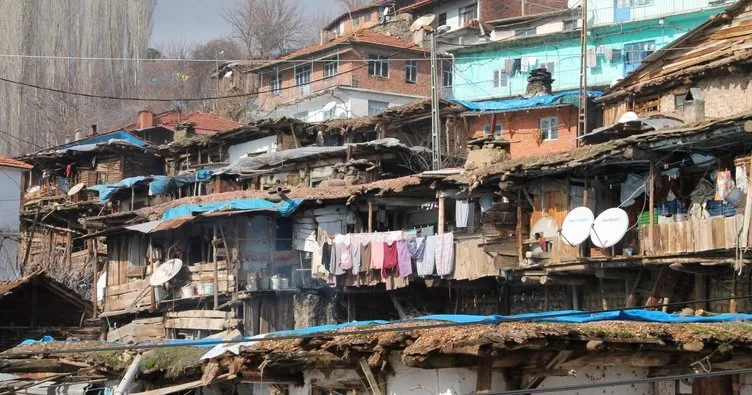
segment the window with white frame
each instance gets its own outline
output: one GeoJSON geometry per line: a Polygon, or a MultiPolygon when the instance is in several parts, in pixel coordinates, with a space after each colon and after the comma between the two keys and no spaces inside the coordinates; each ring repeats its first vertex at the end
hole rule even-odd
{"type": "Polygon", "coordinates": [[[376,115],[388,108],[389,104],[388,102],[373,100],[368,100],[368,115],[371,116],[376,115]]]}
{"type": "Polygon", "coordinates": [[[282,82],[281,75],[279,71],[280,70],[275,69],[272,73],[270,85],[270,90],[272,95],[279,95],[281,91],[282,86],[282,82]]]}
{"type": "Polygon", "coordinates": [[[459,10],[459,22],[460,28],[464,26],[472,20],[477,18],[477,4],[473,3],[473,4],[462,7],[459,10]]]}
{"type": "Polygon", "coordinates": [[[563,30],[566,31],[572,31],[577,29],[578,27],[578,20],[574,19],[570,20],[565,20],[563,23],[563,30]]]}
{"type": "Polygon", "coordinates": [[[541,68],[545,69],[550,73],[553,75],[555,74],[555,62],[551,61],[552,62],[544,62],[541,64],[541,68]]]}
{"type": "Polygon", "coordinates": [[[508,75],[504,69],[495,69],[497,70],[493,70],[493,88],[498,88],[507,87],[508,85],[508,75]]]}
{"type": "Polygon", "coordinates": [[[300,65],[295,67],[295,82],[296,86],[302,86],[306,85],[310,83],[311,73],[311,68],[310,64],[300,65]]]}
{"type": "Polygon", "coordinates": [[[360,18],[359,16],[354,18],[353,19],[352,23],[354,27],[357,27],[360,23],[360,18]]]}
{"type": "Polygon", "coordinates": [[[328,60],[324,62],[324,78],[326,79],[331,78],[336,76],[338,71],[338,62],[335,60],[328,60]]]}
{"type": "Polygon", "coordinates": [[[442,65],[442,86],[445,87],[451,87],[453,84],[453,71],[451,65],[452,64],[446,65],[442,65]]]}
{"type": "Polygon", "coordinates": [[[369,75],[374,76],[385,78],[388,78],[389,70],[388,57],[383,55],[375,54],[369,54],[368,69],[369,75]]]}
{"type": "Polygon", "coordinates": [[[543,117],[545,118],[540,118],[539,123],[541,135],[543,140],[546,141],[554,140],[558,139],[558,129],[559,121],[558,117],[543,117]]]}
{"type": "Polygon", "coordinates": [[[405,64],[405,81],[409,83],[417,83],[418,65],[418,60],[407,60],[405,64]]]}

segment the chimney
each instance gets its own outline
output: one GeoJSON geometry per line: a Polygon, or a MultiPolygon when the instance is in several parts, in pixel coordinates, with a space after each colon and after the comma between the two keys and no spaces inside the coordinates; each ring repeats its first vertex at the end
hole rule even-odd
{"type": "Polygon", "coordinates": [[[552,84],[555,80],[551,78],[551,73],[545,69],[539,68],[531,71],[528,80],[527,90],[524,96],[527,98],[549,95],[552,93],[552,84]]]}
{"type": "Polygon", "coordinates": [[[150,109],[146,108],[140,110],[137,117],[136,125],[137,129],[143,129],[150,128],[154,126],[153,119],[154,114],[150,109]]]}
{"type": "Polygon", "coordinates": [[[173,135],[173,141],[180,141],[195,136],[195,124],[190,122],[187,123],[180,123],[176,125],[175,131],[173,135]]]}
{"type": "Polygon", "coordinates": [[[97,126],[96,124],[92,124],[91,127],[91,135],[93,136],[97,135],[97,126]]]}
{"type": "Polygon", "coordinates": [[[690,88],[684,98],[683,115],[684,123],[692,123],[704,120],[705,118],[705,104],[703,92],[698,88],[690,88]]]}

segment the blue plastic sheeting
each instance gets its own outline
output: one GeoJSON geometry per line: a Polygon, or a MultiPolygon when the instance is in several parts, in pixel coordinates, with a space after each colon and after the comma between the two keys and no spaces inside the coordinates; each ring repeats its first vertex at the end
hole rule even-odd
{"type": "Polygon", "coordinates": [[[145,141],[123,130],[115,132],[97,135],[52,148],[51,150],[59,151],[63,151],[74,147],[86,145],[92,145],[109,142],[113,140],[118,140],[142,147],[146,145],[145,141]]]}
{"type": "Polygon", "coordinates": [[[98,192],[100,202],[104,203],[109,202],[110,198],[119,190],[125,188],[130,188],[141,182],[142,182],[152,177],[139,176],[124,179],[116,183],[112,184],[105,184],[95,185],[87,188],[88,190],[92,190],[98,192]]]}
{"type": "Polygon", "coordinates": [[[533,322],[584,323],[606,321],[633,321],[659,323],[714,323],[731,322],[752,320],[752,314],[721,314],[713,316],[684,316],[656,311],[649,311],[634,309],[620,311],[599,313],[590,313],[579,311],[559,311],[523,314],[511,316],[492,315],[488,316],[470,315],[432,315],[415,318],[419,320],[430,320],[445,321],[465,324],[474,323],[480,323],[494,324],[506,321],[516,321],[523,320],[533,322]]]}
{"type": "Polygon", "coordinates": [[[172,177],[164,176],[152,176],[152,180],[149,185],[149,190],[148,192],[149,196],[154,196],[166,193],[170,190],[169,189],[176,185],[175,181],[172,177]]]}
{"type": "Polygon", "coordinates": [[[372,320],[368,321],[356,321],[339,324],[334,324],[317,326],[299,329],[278,331],[267,334],[267,337],[282,336],[300,336],[317,333],[334,331],[335,330],[346,328],[355,327],[378,325],[388,324],[388,321],[380,320],[372,320]]]}
{"type": "Polygon", "coordinates": [[[40,343],[46,343],[56,341],[50,336],[44,336],[38,340],[34,339],[26,339],[22,341],[19,345],[30,345],[40,343]]]}
{"type": "Polygon", "coordinates": [[[239,199],[201,204],[188,204],[169,209],[162,215],[162,220],[169,220],[183,217],[187,217],[202,213],[223,210],[243,210],[262,211],[260,210],[275,211],[283,217],[291,215],[300,205],[304,201],[297,199],[287,199],[279,203],[272,202],[264,199],[256,198],[251,199],[239,199]]]}
{"type": "MultiPolygon", "coordinates": [[[[469,111],[484,112],[492,112],[516,110],[567,104],[578,105],[579,97],[579,90],[570,90],[549,95],[526,98],[515,98],[500,100],[492,100],[476,102],[456,100],[456,102],[466,107],[469,111]]],[[[592,97],[598,97],[603,94],[597,91],[588,91],[588,95],[592,97]]]]}

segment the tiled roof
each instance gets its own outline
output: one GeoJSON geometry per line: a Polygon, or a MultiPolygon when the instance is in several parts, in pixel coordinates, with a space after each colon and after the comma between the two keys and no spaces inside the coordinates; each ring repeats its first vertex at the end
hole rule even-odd
{"type": "Polygon", "coordinates": [[[29,170],[33,168],[33,166],[25,162],[10,158],[6,157],[0,157],[0,167],[8,167],[29,170]]]}
{"type": "Polygon", "coordinates": [[[257,68],[262,69],[281,62],[307,55],[335,47],[339,45],[357,43],[375,45],[400,49],[406,49],[424,52],[425,50],[412,42],[396,36],[380,33],[371,29],[366,28],[339,37],[323,45],[316,44],[305,47],[257,68]]]}
{"type": "Polygon", "coordinates": [[[390,4],[386,1],[376,1],[376,2],[364,5],[343,13],[339,16],[334,19],[328,24],[326,25],[324,29],[328,30],[343,19],[350,18],[351,15],[370,9],[387,6],[390,4]]]}
{"type": "MultiPolygon", "coordinates": [[[[195,112],[186,114],[173,110],[154,115],[153,122],[155,126],[161,126],[173,131],[177,125],[181,123],[193,123],[197,134],[211,135],[221,131],[239,127],[242,124],[233,120],[220,117],[210,113],[202,112],[195,112]]],[[[128,131],[132,131],[137,129],[135,122],[122,128],[128,131]]]]}

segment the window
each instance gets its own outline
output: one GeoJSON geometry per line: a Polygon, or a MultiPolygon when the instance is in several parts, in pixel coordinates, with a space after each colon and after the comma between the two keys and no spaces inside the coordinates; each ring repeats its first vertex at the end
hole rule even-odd
{"type": "Polygon", "coordinates": [[[307,119],[309,115],[309,111],[305,110],[294,114],[294,118],[302,120],[306,120],[307,119]]]}
{"type": "Polygon", "coordinates": [[[523,37],[532,36],[536,35],[536,30],[535,26],[530,28],[526,28],[520,29],[515,30],[515,37],[523,37]]]}
{"type": "Polygon", "coordinates": [[[507,87],[508,81],[508,76],[505,70],[501,69],[498,69],[493,71],[493,87],[496,88],[507,87]]]}
{"type": "Polygon", "coordinates": [[[656,0],[616,0],[616,8],[631,8],[645,6],[654,5],[656,0]]]}
{"type": "Polygon", "coordinates": [[[417,60],[407,60],[405,64],[405,81],[409,83],[417,83],[418,65],[417,60]]]}
{"type": "Polygon", "coordinates": [[[633,71],[639,66],[642,61],[655,51],[655,41],[651,40],[637,43],[627,44],[624,47],[623,55],[624,63],[624,73],[625,75],[633,71]]]}
{"type": "Polygon", "coordinates": [[[309,63],[305,65],[297,66],[295,68],[295,82],[296,86],[301,86],[306,85],[310,83],[311,71],[311,67],[309,63]]]}
{"type": "Polygon", "coordinates": [[[438,26],[443,26],[447,24],[447,14],[445,11],[444,13],[440,13],[438,17],[438,26]]]}
{"type": "Polygon", "coordinates": [[[441,69],[442,69],[441,74],[442,72],[442,86],[445,87],[451,87],[453,84],[453,76],[452,63],[446,63],[442,62],[441,69]]]}
{"type": "Polygon", "coordinates": [[[369,54],[368,71],[370,76],[375,76],[384,78],[388,78],[389,72],[388,57],[386,56],[374,54],[369,54]]]}
{"type": "Polygon", "coordinates": [[[576,20],[565,20],[563,24],[563,30],[566,31],[572,31],[577,29],[578,27],[578,21],[576,20]]]}
{"type": "Polygon", "coordinates": [[[497,121],[497,122],[494,129],[494,137],[496,140],[500,140],[503,136],[503,125],[501,122],[497,121]]]}
{"type": "Polygon", "coordinates": [[[354,17],[352,23],[354,27],[357,27],[360,23],[360,17],[354,17]]]}
{"type": "Polygon", "coordinates": [[[336,76],[338,71],[338,62],[335,60],[329,60],[324,62],[324,78],[331,78],[336,76]]]}
{"type": "Polygon", "coordinates": [[[687,93],[682,93],[680,94],[675,94],[674,97],[675,109],[678,111],[682,111],[685,105],[687,93]]]}
{"type": "Polygon", "coordinates": [[[380,113],[386,109],[389,105],[389,103],[387,102],[372,100],[368,100],[368,115],[371,116],[376,115],[380,113]]]}
{"type": "Polygon", "coordinates": [[[544,141],[554,140],[558,139],[558,117],[548,117],[544,118],[541,118],[539,122],[540,127],[540,131],[542,135],[544,141]]]}
{"type": "Polygon", "coordinates": [[[459,23],[460,27],[464,26],[472,20],[477,18],[476,13],[477,8],[476,4],[472,4],[459,9],[459,23]]]}
{"type": "Polygon", "coordinates": [[[281,76],[278,70],[276,70],[272,72],[272,77],[270,85],[271,94],[274,95],[279,95],[281,91],[282,83],[281,76]]]}
{"type": "Polygon", "coordinates": [[[371,13],[369,13],[371,12],[367,13],[363,16],[364,22],[364,23],[366,22],[370,22],[371,18],[371,13]]]}

